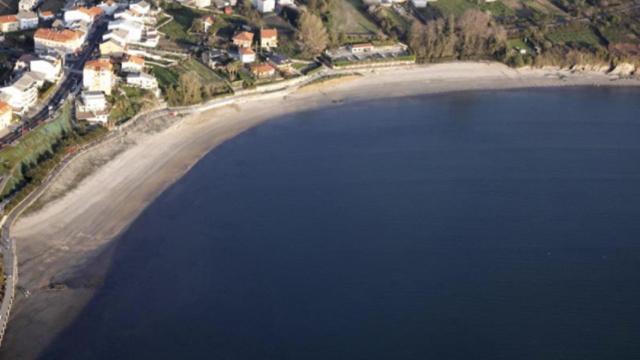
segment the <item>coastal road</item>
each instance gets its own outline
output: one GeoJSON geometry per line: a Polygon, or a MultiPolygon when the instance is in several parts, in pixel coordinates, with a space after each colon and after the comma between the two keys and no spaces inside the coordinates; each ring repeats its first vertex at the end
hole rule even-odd
{"type": "Polygon", "coordinates": [[[27,119],[13,132],[0,139],[0,148],[17,140],[25,133],[46,121],[58,110],[68,96],[81,84],[82,78],[82,71],[84,64],[92,55],[97,48],[103,35],[107,29],[107,21],[103,18],[96,23],[88,35],[83,48],[81,52],[67,61],[66,68],[66,74],[54,95],[49,100],[37,113],[27,119]]]}

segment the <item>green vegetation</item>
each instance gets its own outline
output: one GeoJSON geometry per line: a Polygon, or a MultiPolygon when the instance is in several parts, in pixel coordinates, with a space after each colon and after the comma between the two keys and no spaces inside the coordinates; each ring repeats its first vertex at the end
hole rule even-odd
{"type": "Polygon", "coordinates": [[[207,14],[205,11],[198,11],[174,2],[171,2],[164,5],[164,10],[173,17],[173,20],[160,28],[159,31],[163,32],[173,40],[179,43],[190,45],[195,45],[198,41],[198,37],[192,30],[193,25],[195,20],[207,14]]]}
{"type": "Polygon", "coordinates": [[[231,91],[229,84],[215,72],[200,62],[194,59],[189,59],[181,62],[177,67],[164,69],[157,67],[153,68],[153,72],[158,78],[160,87],[161,87],[169,104],[173,106],[180,105],[188,105],[197,103],[231,91]]]}
{"type": "Polygon", "coordinates": [[[364,4],[359,0],[331,0],[328,7],[328,10],[325,15],[327,26],[329,33],[335,36],[342,34],[347,37],[354,37],[363,36],[367,37],[376,36],[379,32],[378,27],[364,15],[364,4]]]}
{"type": "Polygon", "coordinates": [[[559,45],[576,45],[582,47],[597,47],[601,45],[598,37],[588,25],[577,24],[557,28],[547,34],[547,38],[554,44],[559,45]]]}
{"type": "Polygon", "coordinates": [[[10,209],[17,204],[32,191],[43,181],[50,170],[71,150],[97,139],[106,133],[106,129],[98,126],[91,126],[84,123],[74,127],[71,121],[71,104],[66,102],[59,116],[52,121],[39,126],[23,137],[16,146],[6,148],[0,151],[0,175],[9,178],[1,192],[0,198],[4,199],[11,197],[6,209],[10,209]]]}
{"type": "Polygon", "coordinates": [[[118,125],[129,120],[142,110],[145,104],[149,104],[154,102],[154,96],[148,91],[143,89],[127,86],[122,86],[108,98],[111,105],[111,109],[109,115],[109,122],[111,126],[118,125]]]}

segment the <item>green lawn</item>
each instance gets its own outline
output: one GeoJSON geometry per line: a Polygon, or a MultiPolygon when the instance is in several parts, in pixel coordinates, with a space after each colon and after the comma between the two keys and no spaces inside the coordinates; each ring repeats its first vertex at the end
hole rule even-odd
{"type": "Polygon", "coordinates": [[[344,33],[348,35],[351,34],[366,34],[375,35],[379,30],[376,24],[370,21],[359,9],[364,9],[364,6],[360,0],[333,0],[329,11],[328,30],[336,34],[344,33]]]}
{"type": "Polygon", "coordinates": [[[598,47],[601,45],[601,41],[591,28],[588,26],[580,24],[575,24],[554,29],[547,34],[547,38],[555,44],[561,45],[570,44],[576,44],[582,47],[598,47]]]}
{"type": "Polygon", "coordinates": [[[179,75],[177,72],[170,68],[165,68],[157,66],[153,66],[151,71],[158,81],[160,87],[165,88],[172,85],[176,85],[178,83],[179,75]]]}
{"type": "Polygon", "coordinates": [[[11,177],[4,189],[0,189],[0,195],[4,196],[11,192],[15,187],[23,181],[24,175],[22,171],[21,164],[33,164],[37,163],[40,157],[47,152],[53,152],[53,147],[63,136],[63,134],[71,131],[71,104],[67,103],[57,118],[51,121],[37,127],[20,139],[16,146],[8,146],[0,151],[0,175],[11,177]]]}
{"type": "Polygon", "coordinates": [[[194,20],[201,17],[207,13],[203,11],[199,11],[174,3],[170,6],[168,6],[164,11],[173,16],[173,21],[171,21],[158,30],[169,36],[173,41],[190,44],[195,44],[197,40],[196,35],[189,33],[194,20]]]}
{"type": "Polygon", "coordinates": [[[444,17],[448,17],[449,15],[453,15],[457,17],[461,16],[465,11],[472,9],[477,9],[478,7],[477,3],[467,0],[439,0],[428,4],[440,11],[444,17]]]}
{"type": "Polygon", "coordinates": [[[200,62],[194,59],[190,59],[180,63],[180,67],[184,69],[184,71],[193,71],[198,74],[201,79],[206,83],[219,82],[223,82],[223,80],[211,69],[200,62]]]}

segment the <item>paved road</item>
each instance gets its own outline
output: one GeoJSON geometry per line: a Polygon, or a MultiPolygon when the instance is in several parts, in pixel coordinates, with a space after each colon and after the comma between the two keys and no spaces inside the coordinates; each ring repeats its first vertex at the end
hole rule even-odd
{"type": "Polygon", "coordinates": [[[26,132],[34,128],[38,125],[48,120],[62,105],[67,97],[76,89],[80,86],[82,79],[82,71],[84,64],[92,55],[97,48],[103,35],[107,29],[107,20],[102,17],[94,26],[88,35],[84,47],[80,53],[67,60],[64,78],[54,94],[44,106],[37,113],[23,121],[23,123],[13,132],[0,139],[0,148],[4,145],[9,144],[17,140],[26,132]]]}

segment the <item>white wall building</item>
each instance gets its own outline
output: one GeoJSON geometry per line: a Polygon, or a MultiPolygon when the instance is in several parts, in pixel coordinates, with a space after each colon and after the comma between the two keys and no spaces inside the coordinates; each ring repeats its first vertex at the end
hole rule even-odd
{"type": "Polygon", "coordinates": [[[85,120],[95,122],[106,123],[108,120],[109,111],[108,110],[108,103],[103,92],[84,91],[81,95],[80,98],[76,103],[76,117],[81,120],[85,120]]]}
{"type": "Polygon", "coordinates": [[[103,1],[97,5],[100,9],[101,8],[106,15],[110,16],[114,15],[119,8],[119,6],[117,2],[113,0],[105,0],[107,1],[103,1]]]}
{"type": "Polygon", "coordinates": [[[259,12],[264,13],[273,12],[275,9],[275,0],[253,0],[253,4],[254,6],[259,12]]]}
{"type": "Polygon", "coordinates": [[[153,76],[149,74],[145,73],[136,73],[127,75],[127,84],[133,86],[149,90],[154,90],[158,88],[157,79],[153,76]]]}
{"type": "Polygon", "coordinates": [[[76,52],[82,48],[86,35],[84,32],[77,30],[68,30],[70,29],[57,30],[45,28],[39,28],[34,34],[34,46],[37,53],[59,52],[64,54],[68,54],[76,52]]]}
{"type": "Polygon", "coordinates": [[[32,11],[40,2],[40,0],[19,0],[19,9],[21,10],[28,11],[32,11]]]}
{"type": "Polygon", "coordinates": [[[91,24],[99,17],[103,14],[103,10],[101,8],[97,7],[88,8],[84,7],[80,7],[65,11],[64,16],[64,20],[66,24],[73,23],[79,21],[83,22],[87,24],[91,24]]]}
{"type": "Polygon", "coordinates": [[[0,89],[0,96],[5,102],[9,104],[15,113],[22,115],[24,114],[37,103],[38,97],[38,88],[43,84],[37,79],[40,77],[34,76],[29,72],[25,73],[11,85],[0,89]]]}
{"type": "Polygon", "coordinates": [[[20,11],[16,16],[19,22],[20,30],[25,30],[34,29],[38,27],[39,21],[38,15],[34,12],[30,11],[20,11]]]}
{"type": "Polygon", "coordinates": [[[11,122],[13,115],[13,111],[10,105],[4,101],[0,101],[0,129],[3,129],[9,126],[11,122]]]}
{"type": "Polygon", "coordinates": [[[195,6],[199,8],[203,8],[210,7],[212,3],[212,0],[195,0],[194,3],[195,6]]]}
{"type": "Polygon", "coordinates": [[[62,73],[62,58],[59,57],[57,58],[51,56],[44,58],[38,58],[31,60],[29,65],[30,71],[40,74],[44,77],[45,80],[55,83],[59,80],[62,73]]]}
{"type": "Polygon", "coordinates": [[[107,59],[90,60],[86,62],[83,71],[83,85],[86,90],[91,91],[101,91],[108,95],[110,94],[114,83],[113,64],[107,59]]]}
{"type": "MultiPolygon", "coordinates": [[[[120,30],[127,33],[125,40],[123,41],[127,42],[137,42],[141,40],[143,35],[144,25],[141,23],[135,21],[122,19],[119,19],[109,22],[108,26],[108,30],[113,31],[120,30]]],[[[109,33],[102,38],[106,41],[109,37],[109,33]]]]}

